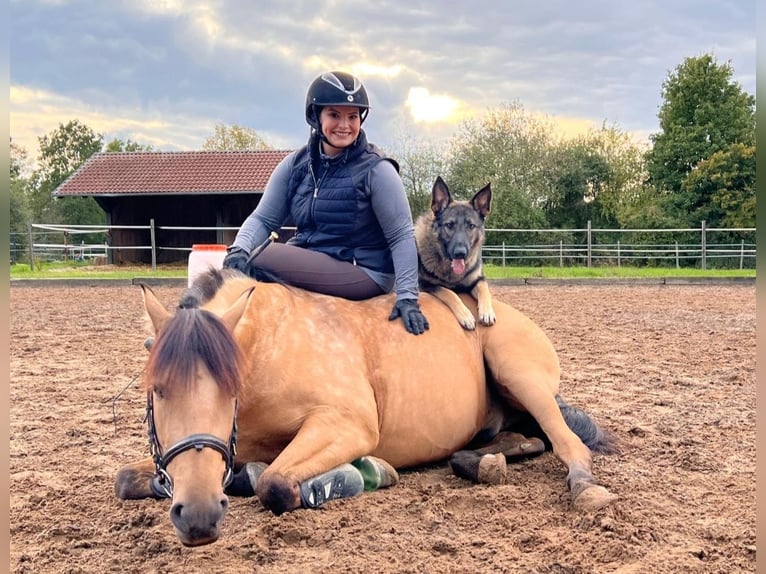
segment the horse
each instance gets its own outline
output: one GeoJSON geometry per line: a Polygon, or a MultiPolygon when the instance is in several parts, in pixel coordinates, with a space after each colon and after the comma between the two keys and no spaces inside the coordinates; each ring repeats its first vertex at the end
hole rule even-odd
{"type": "MultiPolygon", "coordinates": [[[[511,305],[496,301],[497,324],[468,331],[459,326],[447,305],[424,292],[419,299],[431,329],[418,336],[407,333],[399,322],[386,320],[394,295],[383,295],[363,301],[352,301],[252,278],[237,271],[209,269],[183,292],[177,309],[170,313],[147,285],[140,285],[145,310],[154,332],[143,377],[151,456],[118,469],[114,492],[119,499],[171,498],[170,518],[180,543],[190,547],[218,540],[231,496],[257,496],[261,504],[276,515],[302,508],[315,508],[330,501],[397,484],[399,471],[449,459],[453,474],[476,482],[503,483],[508,459],[552,450],[567,468],[566,481],[574,509],[598,510],[618,499],[592,475],[592,453],[614,453],[617,441],[585,412],[564,402],[559,394],[560,364],[551,341],[539,326],[511,305]]],[[[476,314],[476,302],[464,295],[463,302],[476,314]]]]}

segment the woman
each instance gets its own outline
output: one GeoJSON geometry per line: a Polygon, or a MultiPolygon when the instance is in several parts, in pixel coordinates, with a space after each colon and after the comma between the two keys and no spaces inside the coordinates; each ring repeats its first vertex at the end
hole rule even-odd
{"type": "Polygon", "coordinates": [[[357,78],[345,72],[328,72],[313,80],[306,97],[305,119],[312,128],[308,144],[287,156],[272,173],[261,201],[240,229],[224,260],[224,268],[235,268],[249,274],[252,267],[265,270],[289,284],[313,291],[356,300],[365,299],[395,291],[396,301],[388,320],[401,318],[407,331],[417,335],[427,330],[429,325],[418,304],[417,254],[411,214],[396,162],[367,141],[365,133],[361,128],[370,108],[366,90],[357,78]],[[272,243],[250,261],[250,252],[288,221],[297,227],[296,234],[284,244],[272,243]]]}

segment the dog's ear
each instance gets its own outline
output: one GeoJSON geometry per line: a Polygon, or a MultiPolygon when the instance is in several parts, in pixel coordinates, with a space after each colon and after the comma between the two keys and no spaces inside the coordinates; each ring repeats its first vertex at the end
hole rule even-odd
{"type": "Polygon", "coordinates": [[[483,219],[487,217],[491,210],[491,184],[489,183],[474,195],[471,201],[473,208],[478,211],[483,219]]]}
{"type": "Polygon", "coordinates": [[[431,208],[434,214],[437,215],[442,211],[447,208],[452,201],[452,199],[447,185],[441,177],[442,176],[437,176],[432,189],[432,203],[431,208]]]}

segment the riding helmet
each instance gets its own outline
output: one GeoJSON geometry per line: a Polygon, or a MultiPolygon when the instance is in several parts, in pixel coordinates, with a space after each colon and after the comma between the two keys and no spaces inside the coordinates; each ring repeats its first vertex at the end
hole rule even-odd
{"type": "Polygon", "coordinates": [[[355,106],[360,108],[360,119],[363,124],[369,111],[369,99],[365,88],[359,79],[352,75],[344,72],[336,71],[324,73],[316,78],[309,87],[306,98],[305,115],[307,123],[313,128],[320,131],[319,122],[319,113],[322,107],[333,105],[355,106]]]}

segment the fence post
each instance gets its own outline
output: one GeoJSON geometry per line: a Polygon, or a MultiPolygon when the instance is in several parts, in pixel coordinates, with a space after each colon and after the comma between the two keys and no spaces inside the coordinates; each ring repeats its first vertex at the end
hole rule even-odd
{"type": "Polygon", "coordinates": [[[501,257],[502,263],[502,267],[505,267],[506,265],[506,245],[504,240],[502,243],[502,259],[501,257]]]}
{"type": "Polygon", "coordinates": [[[706,224],[705,220],[701,220],[701,268],[703,271],[706,270],[706,224]]]}
{"type": "Polygon", "coordinates": [[[591,220],[588,220],[587,225],[587,267],[590,268],[591,266],[591,258],[592,240],[591,231],[592,233],[591,226],[591,220]]]}
{"type": "Polygon", "coordinates": [[[30,271],[34,271],[33,241],[32,224],[28,222],[27,228],[28,226],[28,251],[29,259],[30,271]]]}
{"type": "Polygon", "coordinates": [[[560,268],[563,268],[563,240],[560,240],[559,257],[559,262],[560,268]]]}
{"type": "Polygon", "coordinates": [[[617,243],[617,265],[619,269],[621,267],[620,248],[620,240],[618,240],[617,243]]]}
{"type": "Polygon", "coordinates": [[[152,271],[155,272],[156,270],[156,253],[155,230],[155,222],[152,217],[150,220],[150,237],[151,249],[152,271]]]}
{"type": "Polygon", "coordinates": [[[740,262],[740,270],[744,269],[743,268],[744,256],[744,240],[741,240],[740,262]]]}
{"type": "Polygon", "coordinates": [[[679,250],[678,241],[675,241],[675,245],[676,265],[676,269],[678,269],[680,268],[679,257],[679,250]]]}

